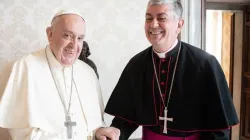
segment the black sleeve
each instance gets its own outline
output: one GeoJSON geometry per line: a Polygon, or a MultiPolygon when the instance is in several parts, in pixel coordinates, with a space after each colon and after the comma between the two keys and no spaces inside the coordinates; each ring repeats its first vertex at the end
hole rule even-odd
{"type": "Polygon", "coordinates": [[[116,117],[115,117],[112,122],[111,126],[114,127],[118,128],[120,131],[121,132],[119,140],[128,140],[128,139],[130,136],[139,126],[133,123],[131,123],[123,119],[116,117]]]}
{"type": "Polygon", "coordinates": [[[226,130],[215,131],[209,132],[202,132],[201,135],[201,140],[230,140],[230,129],[226,129],[226,130]]]}

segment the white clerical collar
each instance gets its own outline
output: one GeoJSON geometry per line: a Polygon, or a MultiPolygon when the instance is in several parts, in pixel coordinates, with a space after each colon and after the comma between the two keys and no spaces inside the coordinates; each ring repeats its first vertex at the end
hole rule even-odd
{"type": "Polygon", "coordinates": [[[64,66],[58,62],[58,61],[52,52],[52,51],[49,45],[47,48],[46,46],[46,49],[48,60],[51,65],[52,68],[57,68],[62,69],[67,68],[71,68],[71,66],[64,66]]]}
{"type": "Polygon", "coordinates": [[[166,57],[166,53],[167,53],[173,49],[174,47],[175,49],[176,44],[177,46],[178,40],[177,38],[175,42],[167,51],[160,53],[155,51],[155,49],[152,50],[161,58],[165,58],[166,57]]]}

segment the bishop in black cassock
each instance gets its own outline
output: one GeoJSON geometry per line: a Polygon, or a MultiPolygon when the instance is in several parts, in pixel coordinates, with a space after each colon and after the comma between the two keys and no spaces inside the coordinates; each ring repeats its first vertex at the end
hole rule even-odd
{"type": "Polygon", "coordinates": [[[140,125],[143,126],[142,140],[230,140],[230,127],[239,123],[226,80],[222,69],[215,57],[196,47],[178,40],[177,37],[183,25],[182,13],[183,9],[179,0],[149,0],[146,13],[145,28],[147,38],[152,45],[143,51],[134,56],[127,64],[114,90],[111,95],[106,107],[105,112],[114,116],[111,126],[118,128],[121,131],[120,140],[126,140],[140,125]]]}
{"type": "Polygon", "coordinates": [[[168,108],[168,118],[173,118],[173,122],[167,121],[168,133],[164,135],[163,131],[164,121],[159,121],[159,116],[164,116],[164,107],[160,97],[154,72],[152,58],[152,46],[146,49],[132,58],[125,68],[106,106],[105,112],[115,116],[112,123],[112,126],[119,128],[121,132],[120,140],[126,140],[137,129],[139,125],[143,125],[143,135],[150,132],[166,136],[179,137],[187,137],[199,134],[200,140],[224,140],[229,140],[230,127],[239,123],[224,74],[216,58],[202,50],[183,42],[179,41],[177,44],[172,50],[167,53],[165,58],[160,58],[154,51],[153,55],[153,59],[155,62],[157,74],[159,78],[160,86],[166,104],[168,98],[170,98],[168,108]],[[171,96],[168,97],[174,68],[179,47],[181,47],[180,54],[177,67],[171,96]]]}

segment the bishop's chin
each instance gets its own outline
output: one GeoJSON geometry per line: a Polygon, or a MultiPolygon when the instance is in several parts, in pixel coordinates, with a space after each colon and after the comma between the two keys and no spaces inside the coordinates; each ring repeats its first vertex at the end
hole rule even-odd
{"type": "Polygon", "coordinates": [[[148,39],[152,41],[153,42],[158,42],[164,37],[164,33],[153,34],[149,33],[148,35],[148,39]]]}
{"type": "Polygon", "coordinates": [[[156,45],[157,46],[161,44],[161,38],[150,38],[149,41],[152,45],[156,45]]]}

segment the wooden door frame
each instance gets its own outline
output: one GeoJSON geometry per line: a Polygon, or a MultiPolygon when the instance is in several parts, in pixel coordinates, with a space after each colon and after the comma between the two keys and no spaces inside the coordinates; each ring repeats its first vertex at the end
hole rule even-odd
{"type": "MultiPolygon", "coordinates": [[[[250,75],[250,73],[247,73],[245,72],[247,69],[246,65],[249,60],[247,61],[248,51],[250,44],[250,42],[248,38],[250,33],[250,18],[248,22],[247,21],[247,17],[246,19],[247,14],[246,13],[248,12],[250,16],[250,4],[247,6],[245,6],[243,20],[244,21],[243,26],[244,35],[243,36],[243,40],[242,63],[242,94],[241,101],[242,99],[241,108],[241,120],[245,120],[247,119],[246,112],[246,105],[247,105],[246,101],[247,95],[246,97],[245,84],[245,78],[248,76],[246,75],[250,75]],[[249,28],[248,32],[247,29],[247,28],[249,28]]],[[[245,138],[245,129],[250,126],[246,126],[245,121],[241,121],[240,124],[241,124],[241,128],[240,132],[241,136],[241,140],[246,140],[249,138],[245,138]]],[[[250,137],[250,134],[246,136],[249,137],[250,137]]],[[[250,121],[249,119],[248,121],[250,121]]]]}
{"type": "MultiPolygon", "coordinates": [[[[210,5],[214,4],[215,5],[217,9],[214,10],[240,10],[244,11],[244,9],[239,9],[245,5],[250,5],[250,2],[246,3],[230,2],[221,2],[221,0],[211,0],[207,0],[204,3],[203,15],[202,20],[204,25],[202,26],[203,30],[202,35],[203,44],[201,45],[205,45],[206,33],[205,28],[206,30],[206,10],[209,9],[215,9],[210,7],[213,7],[210,5]],[[223,6],[226,5],[232,5],[233,3],[233,5],[232,9],[223,9],[223,6]],[[211,1],[212,1],[214,2],[212,3],[211,1]]],[[[241,105],[240,111],[241,116],[240,121],[241,119],[242,120],[244,116],[242,115],[243,111],[245,111],[246,108],[242,108],[244,107],[244,100],[243,100],[245,97],[243,92],[245,92],[242,90],[241,93],[241,105]]],[[[242,57],[245,56],[243,53],[248,53],[244,50],[246,47],[246,34],[244,28],[245,28],[245,24],[243,23],[243,48],[242,53],[242,57]]],[[[242,128],[246,125],[242,125],[243,122],[242,121],[240,122],[239,135],[239,139],[242,140],[247,140],[242,138],[243,134],[242,132],[244,129],[242,128]]],[[[231,71],[230,78],[232,82],[230,83],[229,82],[229,86],[233,87],[233,81],[232,81],[233,77],[233,65],[229,67],[232,68],[230,71],[231,71]]],[[[245,58],[242,58],[242,74],[244,69],[245,69],[243,64],[245,58]]],[[[242,81],[241,88],[243,90],[243,74],[241,80],[242,81]]],[[[230,47],[232,48],[232,47],[234,48],[234,42],[233,42],[232,42],[230,47]]],[[[243,22],[244,22],[245,21],[245,17],[243,15],[243,22]]],[[[230,91],[233,91],[233,88],[230,88],[230,91]]],[[[231,53],[235,53],[234,52],[234,50],[232,50],[231,53]]],[[[235,56],[232,54],[231,54],[231,56],[235,56]]],[[[234,41],[234,37],[233,39],[232,37],[233,41],[234,41]]],[[[232,61],[235,59],[231,59],[232,61]]],[[[232,135],[233,134],[229,135],[232,136],[232,135]]],[[[235,36],[230,36],[233,37],[235,36]]],[[[232,128],[231,131],[232,133],[232,128]]],[[[201,0],[203,1],[205,0],[201,0]]],[[[232,31],[234,31],[233,29],[232,31]]],[[[231,64],[233,64],[232,62],[231,64]]],[[[250,26],[250,23],[249,24],[250,26]]],[[[205,50],[205,47],[204,48],[205,50]]],[[[232,96],[233,98],[233,95],[232,96]]]]}
{"type": "Polygon", "coordinates": [[[233,84],[234,80],[233,82],[234,67],[234,52],[235,36],[235,14],[233,14],[231,22],[231,36],[229,37],[231,37],[230,41],[231,39],[230,46],[230,67],[229,65],[230,69],[229,82],[229,88],[231,93],[232,99],[233,97],[233,84]]]}

